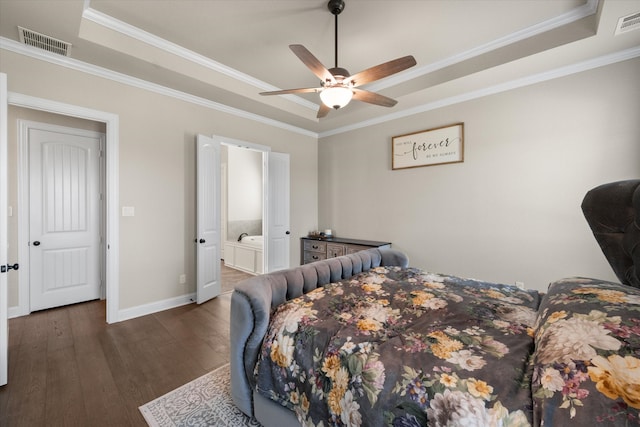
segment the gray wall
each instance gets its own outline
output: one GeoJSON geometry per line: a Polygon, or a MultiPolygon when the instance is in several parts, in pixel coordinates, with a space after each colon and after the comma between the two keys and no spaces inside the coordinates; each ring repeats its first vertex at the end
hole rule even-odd
{"type": "MultiPolygon", "coordinates": [[[[125,309],[190,293],[195,290],[195,160],[194,141],[196,133],[217,134],[264,145],[291,155],[291,266],[299,262],[298,238],[310,230],[332,228],[338,236],[391,241],[395,247],[409,253],[412,265],[434,271],[509,283],[522,280],[528,288],[545,289],[549,280],[576,275],[614,279],[579,210],[584,192],[601,183],[640,176],[640,87],[636,78],[640,73],[640,60],[636,59],[359,130],[320,139],[307,137],[5,51],[0,51],[0,71],[7,73],[10,91],[118,114],[120,119],[120,206],[135,206],[136,217],[120,218],[120,309],[125,309]],[[457,122],[465,122],[465,163],[392,171],[390,165],[391,137],[457,122]],[[187,286],[177,283],[180,273],[187,274],[187,286]]],[[[10,306],[17,305],[17,282],[10,285],[10,306]]],[[[17,185],[14,175],[10,177],[10,199],[14,198],[17,185]]]]}
{"type": "Polygon", "coordinates": [[[616,280],[581,214],[580,206],[583,196],[590,188],[606,182],[640,177],[640,58],[628,61],[362,129],[320,139],[319,147],[319,229],[332,228],[337,236],[388,241],[396,248],[408,252],[412,265],[438,272],[507,283],[524,282],[526,287],[544,290],[551,280],[576,275],[616,280]],[[450,124],[457,122],[465,123],[464,163],[396,170],[391,170],[391,137],[450,124]]]}

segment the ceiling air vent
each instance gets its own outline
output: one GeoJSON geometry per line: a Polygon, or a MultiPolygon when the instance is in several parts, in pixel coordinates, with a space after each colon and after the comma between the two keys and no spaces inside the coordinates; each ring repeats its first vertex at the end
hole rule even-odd
{"type": "Polygon", "coordinates": [[[636,12],[627,16],[619,18],[617,26],[615,31],[615,35],[617,35],[634,30],[640,29],[640,12],[636,12]]]}
{"type": "Polygon", "coordinates": [[[49,52],[64,56],[69,56],[70,53],[71,43],[66,42],[19,26],[19,33],[20,41],[25,44],[31,46],[48,51],[49,52]]]}

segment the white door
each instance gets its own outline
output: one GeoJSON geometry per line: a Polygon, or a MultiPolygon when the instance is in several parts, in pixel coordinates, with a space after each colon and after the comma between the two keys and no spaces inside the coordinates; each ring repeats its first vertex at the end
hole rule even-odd
{"type": "Polygon", "coordinates": [[[267,217],[268,243],[266,249],[267,255],[267,267],[266,272],[270,272],[288,268],[290,256],[290,206],[289,202],[290,194],[290,183],[289,154],[270,152],[268,156],[268,174],[267,217]]]}
{"type": "Polygon", "coordinates": [[[38,310],[96,299],[101,297],[100,268],[100,150],[104,135],[99,133],[45,124],[27,122],[29,153],[29,258],[30,311],[38,310]]]}
{"type": "Polygon", "coordinates": [[[197,135],[197,235],[196,239],[197,251],[196,260],[197,266],[197,303],[201,304],[219,295],[221,291],[220,274],[220,212],[221,176],[220,172],[221,160],[220,154],[221,150],[221,142],[202,135],[197,135]]]}
{"type": "Polygon", "coordinates": [[[7,167],[7,87],[7,75],[0,72],[0,265],[5,272],[0,274],[0,386],[7,384],[8,378],[8,298],[6,266],[8,261],[7,247],[8,243],[7,237],[8,231],[7,211],[8,209],[7,192],[7,182],[8,178],[7,167]]]}

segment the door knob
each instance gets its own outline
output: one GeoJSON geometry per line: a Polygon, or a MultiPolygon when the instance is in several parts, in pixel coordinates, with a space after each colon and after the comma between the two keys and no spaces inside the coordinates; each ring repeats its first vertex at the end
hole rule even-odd
{"type": "Polygon", "coordinates": [[[39,246],[40,244],[40,242],[38,241],[34,241],[33,244],[33,246],[39,246]]]}
{"type": "Polygon", "coordinates": [[[10,270],[18,270],[20,264],[16,263],[12,265],[11,264],[5,265],[0,266],[0,273],[5,273],[10,270]]]}
{"type": "Polygon", "coordinates": [[[203,244],[206,243],[205,239],[201,239],[200,238],[199,243],[203,244]]]}
{"type": "Polygon", "coordinates": [[[286,235],[290,235],[290,231],[286,231],[285,233],[286,235]]]}

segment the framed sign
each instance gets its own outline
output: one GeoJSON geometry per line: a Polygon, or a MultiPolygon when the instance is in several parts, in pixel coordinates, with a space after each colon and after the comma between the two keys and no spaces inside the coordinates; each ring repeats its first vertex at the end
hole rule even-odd
{"type": "Polygon", "coordinates": [[[464,122],[409,134],[392,137],[392,170],[426,166],[464,162],[464,122]]]}

